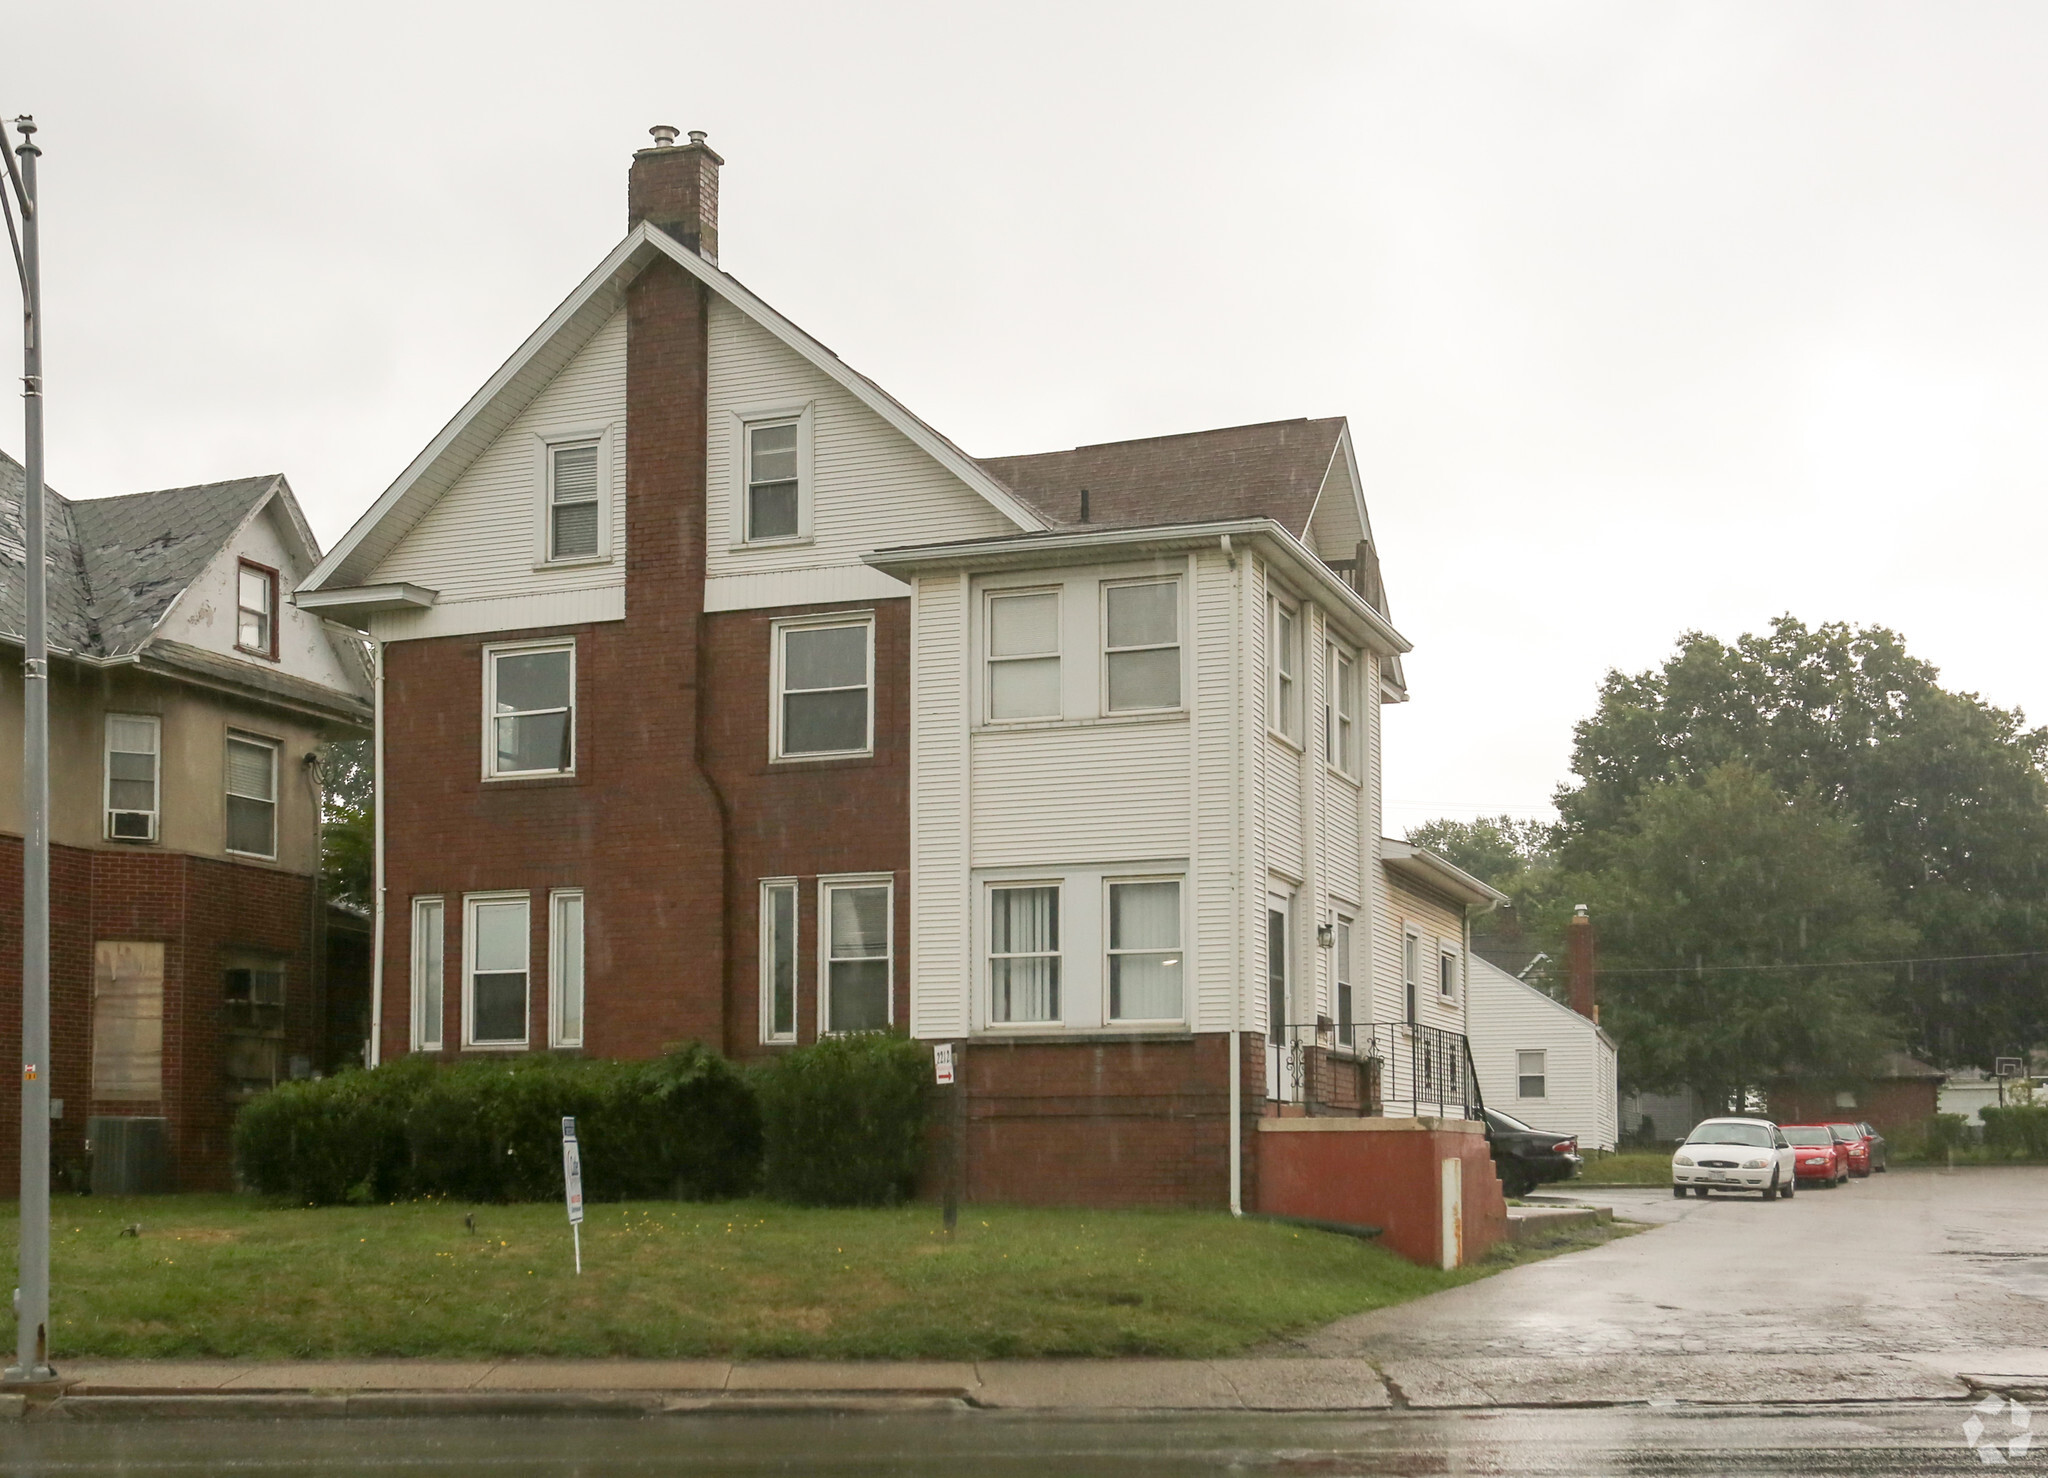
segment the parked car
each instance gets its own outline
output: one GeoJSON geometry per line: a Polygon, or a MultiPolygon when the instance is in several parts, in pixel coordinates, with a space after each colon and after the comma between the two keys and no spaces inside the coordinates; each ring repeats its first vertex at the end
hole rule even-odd
{"type": "Polygon", "coordinates": [[[1856,1123],[1838,1122],[1829,1126],[1841,1133],[1849,1145],[1850,1175],[1859,1178],[1867,1177],[1872,1171],[1871,1137],[1866,1134],[1862,1125],[1856,1123]]]}
{"type": "Polygon", "coordinates": [[[1782,1131],[1771,1121],[1756,1118],[1732,1117],[1701,1121],[1672,1158],[1673,1196],[1683,1197],[1689,1188],[1698,1198],[1707,1199],[1710,1190],[1757,1192],[1765,1199],[1791,1199],[1796,1192],[1795,1152],[1782,1131]]]}
{"type": "Polygon", "coordinates": [[[1495,1169],[1506,1196],[1521,1197],[1540,1184],[1567,1180],[1577,1175],[1583,1162],[1577,1151],[1576,1137],[1538,1130],[1509,1115],[1490,1108],[1483,1111],[1495,1169]]]}
{"type": "Polygon", "coordinates": [[[1872,1173],[1884,1173],[1888,1168],[1888,1145],[1885,1139],[1868,1121],[1856,1125],[1865,1136],[1869,1146],[1872,1173]]]}
{"type": "Polygon", "coordinates": [[[1834,1188],[1847,1181],[1850,1175],[1848,1141],[1832,1124],[1788,1125],[1779,1126],[1795,1153],[1796,1181],[1834,1188]]]}

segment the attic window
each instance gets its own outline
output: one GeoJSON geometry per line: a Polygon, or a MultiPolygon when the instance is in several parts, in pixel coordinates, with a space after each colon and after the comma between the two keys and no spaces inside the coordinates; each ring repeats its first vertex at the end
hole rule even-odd
{"type": "Polygon", "coordinates": [[[237,647],[242,651],[274,660],[277,655],[276,637],[277,571],[244,559],[239,565],[237,583],[238,612],[237,625],[237,647]]]}
{"type": "Polygon", "coordinates": [[[550,446],[549,560],[556,561],[592,558],[600,554],[600,530],[599,441],[588,440],[550,446]]]}
{"type": "Polygon", "coordinates": [[[799,537],[800,527],[800,484],[798,472],[798,425],[795,420],[749,425],[747,436],[747,542],[761,542],[799,537]]]}

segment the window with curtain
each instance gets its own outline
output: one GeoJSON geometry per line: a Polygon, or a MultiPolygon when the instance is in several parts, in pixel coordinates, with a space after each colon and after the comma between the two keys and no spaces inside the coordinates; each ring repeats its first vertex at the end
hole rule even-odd
{"type": "Polygon", "coordinates": [[[111,839],[149,841],[157,837],[160,742],[160,721],[156,716],[109,715],[106,720],[105,737],[106,753],[105,820],[106,834],[111,839]]]}
{"type": "Polygon", "coordinates": [[[266,858],[276,857],[277,747],[276,742],[231,734],[226,741],[226,847],[229,851],[266,858]]]}
{"type": "Polygon", "coordinates": [[[550,1045],[561,1047],[581,1047],[584,1034],[585,974],[584,896],[581,890],[558,890],[551,895],[550,936],[550,1045]]]}
{"type": "Polygon", "coordinates": [[[996,721],[1061,716],[1060,597],[1056,591],[990,595],[988,602],[988,717],[996,721]]]}
{"type": "Polygon", "coordinates": [[[796,1039],[797,886],[793,881],[763,883],[760,920],[761,942],[762,1040],[770,1042],[790,1042],[796,1039]]]}
{"type": "Polygon", "coordinates": [[[594,557],[600,552],[600,440],[591,439],[549,446],[549,560],[568,560],[594,557]]]}
{"type": "Polygon", "coordinates": [[[826,1029],[834,1033],[885,1029],[891,1022],[891,886],[884,884],[829,884],[825,886],[826,961],[825,1002],[826,1029]]]}
{"type": "Polygon", "coordinates": [[[1163,580],[1105,586],[1106,710],[1113,712],[1179,707],[1181,664],[1178,630],[1178,581],[1163,580]]]}
{"type": "Polygon", "coordinates": [[[871,747],[871,620],[829,625],[792,625],[779,628],[777,758],[794,758],[865,752],[871,747]]]}
{"type": "Polygon", "coordinates": [[[796,419],[748,425],[746,434],[747,484],[745,541],[760,542],[797,538],[800,534],[799,427],[796,419]]]}
{"type": "Polygon", "coordinates": [[[528,1034],[529,942],[529,900],[524,897],[507,898],[474,898],[469,900],[469,960],[466,978],[470,1044],[481,1046],[525,1045],[528,1034]]]}
{"type": "Polygon", "coordinates": [[[1546,1050],[1531,1050],[1517,1052],[1518,1097],[1526,1099],[1547,1097],[1546,1050]]]}
{"type": "Polygon", "coordinates": [[[1345,650],[1333,647],[1331,680],[1332,696],[1326,728],[1327,758],[1331,765],[1346,775],[1356,776],[1360,773],[1358,750],[1359,687],[1358,660],[1345,650]]]}
{"type": "Polygon", "coordinates": [[[1352,949],[1353,920],[1340,915],[1334,923],[1337,1026],[1337,1040],[1341,1045],[1350,1046],[1354,1044],[1355,1030],[1352,949]]]}
{"type": "Polygon", "coordinates": [[[1108,889],[1108,938],[1109,1016],[1115,1021],[1180,1020],[1183,1016],[1180,886],[1178,881],[1110,882],[1108,889]]]}
{"type": "Polygon", "coordinates": [[[1299,619],[1296,610],[1276,600],[1273,606],[1272,644],[1271,661],[1273,680],[1271,729],[1292,740],[1299,740],[1299,619]]]}
{"type": "Polygon", "coordinates": [[[275,571],[244,561],[239,565],[237,585],[238,597],[237,646],[245,652],[275,658],[275,623],[277,603],[277,580],[275,571]]]}
{"type": "Polygon", "coordinates": [[[997,1023],[1052,1022],[1060,1019],[1059,887],[1051,883],[991,888],[989,938],[990,1021],[997,1023]]]}
{"type": "Polygon", "coordinates": [[[491,729],[489,740],[490,774],[495,777],[572,773],[574,768],[574,644],[562,644],[486,651],[486,671],[491,729]]]}
{"type": "Polygon", "coordinates": [[[411,962],[413,1045],[416,1050],[439,1051],[443,1044],[444,995],[445,905],[441,898],[414,899],[411,962]]]}

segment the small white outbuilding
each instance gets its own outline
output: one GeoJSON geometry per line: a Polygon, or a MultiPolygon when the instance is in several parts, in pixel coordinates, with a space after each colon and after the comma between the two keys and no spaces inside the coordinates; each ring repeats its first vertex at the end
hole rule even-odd
{"type": "Polygon", "coordinates": [[[1543,992],[1475,955],[1469,961],[1466,1031],[1486,1107],[1507,1113],[1536,1129],[1576,1135],[1582,1150],[1613,1150],[1618,1140],[1618,1059],[1615,1043],[1596,1023],[1543,992]]]}

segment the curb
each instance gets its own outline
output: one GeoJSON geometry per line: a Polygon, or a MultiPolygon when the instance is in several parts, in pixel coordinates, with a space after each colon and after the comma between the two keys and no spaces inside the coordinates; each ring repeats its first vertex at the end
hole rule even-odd
{"type": "Polygon", "coordinates": [[[533,1417],[642,1418],[671,1415],[885,1414],[963,1412],[972,1409],[964,1395],[888,1391],[742,1394],[710,1391],[700,1395],[654,1392],[464,1392],[95,1394],[69,1395],[29,1408],[23,1396],[4,1397],[0,1419],[113,1423],[168,1420],[262,1420],[533,1417]]]}

